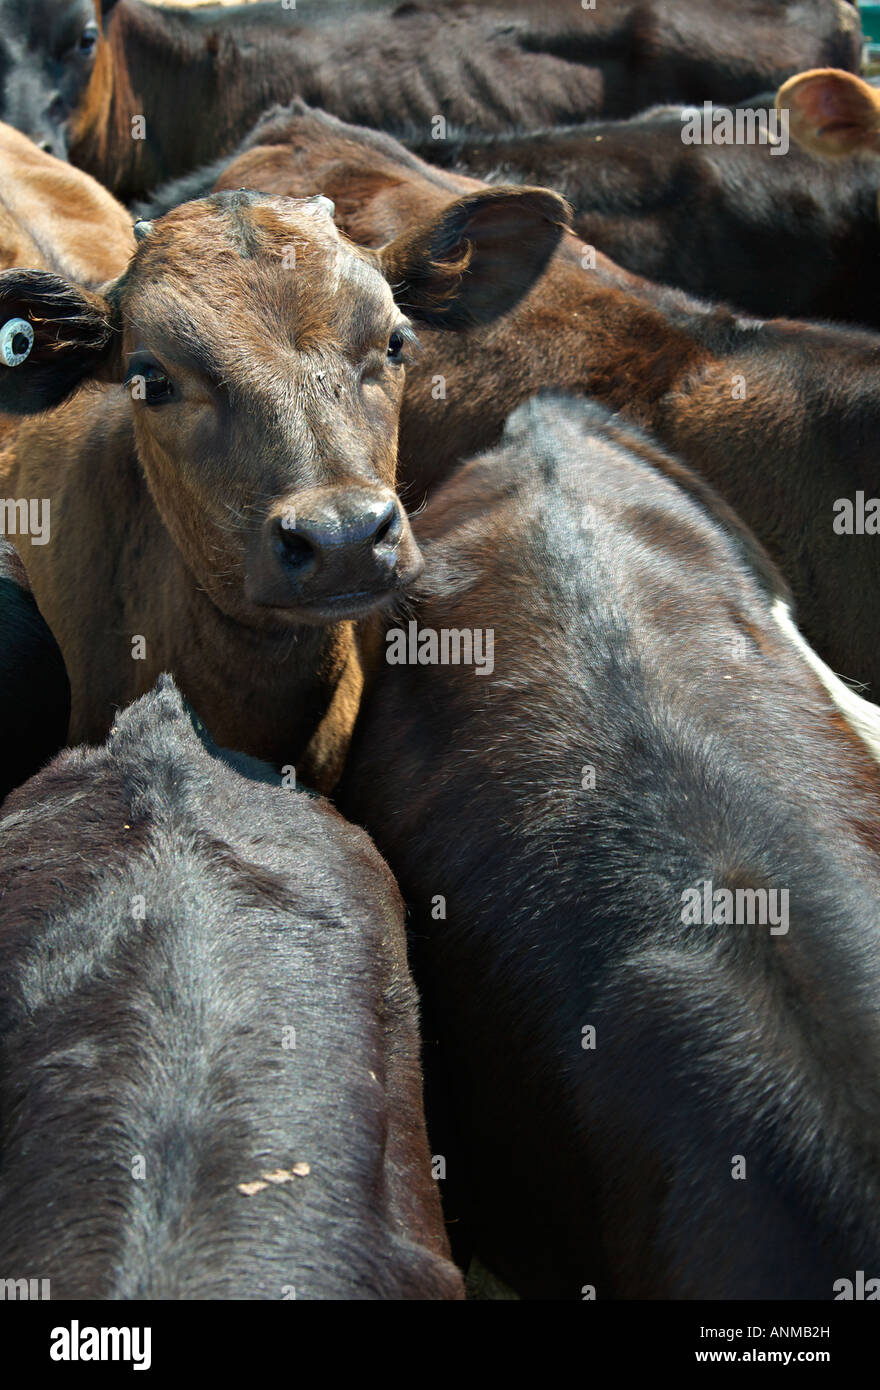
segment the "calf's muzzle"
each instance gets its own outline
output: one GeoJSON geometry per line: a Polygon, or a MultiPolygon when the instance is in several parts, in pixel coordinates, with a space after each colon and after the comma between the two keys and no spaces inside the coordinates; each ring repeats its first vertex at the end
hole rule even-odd
{"type": "Polygon", "coordinates": [[[273,507],[263,527],[254,563],[249,567],[246,595],[256,605],[296,610],[304,621],[320,622],[365,614],[419,576],[423,562],[402,506],[393,491],[382,487],[337,486],[309,490],[273,507]]]}

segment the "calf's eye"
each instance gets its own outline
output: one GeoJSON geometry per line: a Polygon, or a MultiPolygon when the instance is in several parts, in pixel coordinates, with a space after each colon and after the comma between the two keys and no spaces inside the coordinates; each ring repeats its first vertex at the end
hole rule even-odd
{"type": "Polygon", "coordinates": [[[125,383],[129,390],[133,400],[144,402],[147,406],[157,406],[165,403],[174,397],[174,385],[162,368],[155,364],[133,362],[130,367],[125,383]]]}
{"type": "Polygon", "coordinates": [[[92,54],[97,46],[99,35],[98,25],[94,21],[88,22],[82,32],[79,43],[79,49],[80,53],[87,56],[92,54]]]}
{"type": "Polygon", "coordinates": [[[168,377],[161,373],[157,373],[146,378],[146,391],[145,400],[148,405],[155,405],[160,404],[171,398],[173,394],[173,387],[168,377]]]}
{"type": "Polygon", "coordinates": [[[405,340],[403,334],[398,331],[394,331],[390,336],[387,354],[388,360],[394,362],[400,362],[401,360],[405,340]]]}

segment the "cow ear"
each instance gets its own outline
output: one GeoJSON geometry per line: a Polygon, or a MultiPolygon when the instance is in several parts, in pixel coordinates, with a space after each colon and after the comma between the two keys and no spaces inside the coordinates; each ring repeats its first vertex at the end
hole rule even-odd
{"type": "Polygon", "coordinates": [[[377,253],[383,271],[401,308],[409,315],[441,327],[457,328],[488,323],[510,311],[526,294],[544,270],[565,228],[570,225],[571,211],[564,199],[546,189],[497,187],[467,195],[450,204],[431,221],[398,237],[377,253]]]}
{"type": "Polygon", "coordinates": [[[790,135],[797,143],[812,153],[829,156],[847,155],[859,150],[880,150],[880,93],[859,78],[849,73],[832,69],[817,69],[792,77],[778,90],[776,107],[781,113],[788,108],[790,135]]]}
{"type": "Polygon", "coordinates": [[[114,310],[104,297],[84,290],[48,272],[16,269],[0,273],[0,410],[12,414],[35,414],[61,404],[87,377],[105,379],[117,364],[120,335],[116,330],[114,310]]]}

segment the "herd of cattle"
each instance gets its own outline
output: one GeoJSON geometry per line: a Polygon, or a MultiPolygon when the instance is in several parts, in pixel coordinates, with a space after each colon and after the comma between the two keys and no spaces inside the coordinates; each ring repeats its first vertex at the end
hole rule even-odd
{"type": "Polygon", "coordinates": [[[0,1286],[49,1279],[52,1298],[423,1298],[482,1296],[561,1299],[880,1298],[880,567],[880,212],[880,92],[861,77],[858,9],[847,0],[442,0],[394,5],[337,0],[182,8],[125,0],[0,0],[0,720],[0,1286]],[[692,112],[749,112],[756,140],[683,140],[692,112]]]}

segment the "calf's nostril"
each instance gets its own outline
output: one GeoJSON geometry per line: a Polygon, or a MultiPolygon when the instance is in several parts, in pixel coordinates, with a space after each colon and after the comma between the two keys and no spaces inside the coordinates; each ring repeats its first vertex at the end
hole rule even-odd
{"type": "Polygon", "coordinates": [[[391,501],[373,536],[373,545],[379,545],[383,544],[394,545],[399,541],[402,530],[402,522],[396,504],[391,501]]]}
{"type": "Polygon", "coordinates": [[[285,564],[296,570],[303,570],[313,564],[316,558],[316,549],[310,541],[293,529],[280,525],[277,530],[281,551],[285,564]]]}

